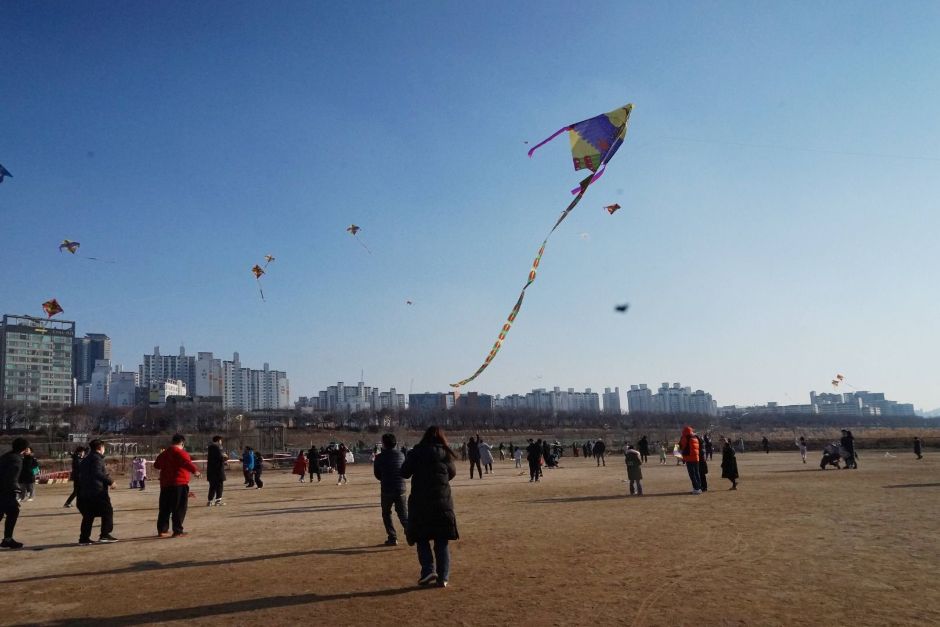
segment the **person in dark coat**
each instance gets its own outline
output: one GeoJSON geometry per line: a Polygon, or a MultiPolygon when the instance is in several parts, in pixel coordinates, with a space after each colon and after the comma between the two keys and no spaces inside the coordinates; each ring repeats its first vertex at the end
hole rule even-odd
{"type": "Polygon", "coordinates": [[[3,540],[0,544],[0,548],[11,549],[21,549],[24,545],[14,539],[13,535],[20,511],[19,498],[22,489],[19,480],[23,465],[23,457],[31,451],[27,440],[23,438],[15,438],[12,443],[11,450],[0,456],[0,519],[4,520],[3,540]]]}
{"type": "Polygon", "coordinates": [[[845,459],[845,465],[842,469],[847,469],[851,468],[856,469],[858,468],[854,443],[854,438],[849,430],[842,430],[842,436],[840,439],[840,443],[841,447],[844,451],[845,459]]]}
{"type": "Polygon", "coordinates": [[[309,480],[312,484],[314,474],[316,474],[318,483],[321,481],[320,462],[320,453],[318,449],[315,445],[312,445],[307,454],[308,458],[308,464],[309,480]]]}
{"type": "Polygon", "coordinates": [[[113,529],[113,509],[109,494],[113,482],[106,468],[104,456],[105,442],[96,439],[89,442],[89,452],[82,460],[79,467],[79,483],[78,508],[82,515],[79,544],[83,546],[94,544],[90,537],[95,518],[100,517],[101,523],[99,543],[112,543],[118,540],[110,534],[113,529]]]}
{"type": "Polygon", "coordinates": [[[708,433],[705,433],[703,437],[705,456],[706,460],[711,460],[713,457],[713,452],[714,446],[710,436],[708,433]]]}
{"type": "Polygon", "coordinates": [[[630,495],[643,496],[642,485],[642,472],[641,468],[642,462],[642,454],[630,444],[627,443],[625,453],[625,464],[626,464],[630,495]]]}
{"type": "Polygon", "coordinates": [[[606,450],[606,445],[603,440],[598,439],[594,444],[592,450],[593,454],[598,466],[602,465],[606,466],[605,454],[606,450]]]}
{"type": "Polygon", "coordinates": [[[253,453],[253,460],[252,479],[256,489],[262,489],[264,484],[261,477],[263,472],[263,458],[259,451],[254,450],[253,453]]]}
{"type": "Polygon", "coordinates": [[[702,492],[707,492],[707,477],[708,469],[704,446],[704,438],[698,435],[694,436],[698,439],[700,452],[698,466],[699,464],[699,479],[702,492]]]}
{"type": "Polygon", "coordinates": [[[762,439],[762,447],[765,452],[765,453],[769,454],[770,450],[770,446],[768,438],[765,435],[762,439]]]}
{"type": "Polygon", "coordinates": [[[542,452],[542,448],[539,443],[529,439],[529,443],[526,450],[530,474],[530,482],[538,482],[540,477],[540,463],[542,452]]]}
{"type": "Polygon", "coordinates": [[[437,426],[431,426],[426,431],[421,441],[408,453],[400,471],[403,479],[411,479],[411,493],[408,500],[409,521],[406,530],[406,535],[409,545],[416,545],[419,563],[421,567],[418,585],[427,585],[436,581],[438,586],[446,588],[449,578],[450,559],[448,542],[459,538],[449,482],[456,476],[455,454],[449,446],[442,430],[437,426]],[[434,540],[433,554],[429,543],[434,540]]]}
{"type": "Polygon", "coordinates": [[[918,460],[922,459],[922,442],[919,437],[914,437],[914,452],[918,460]]]}
{"type": "Polygon", "coordinates": [[[71,471],[69,480],[72,484],[72,490],[63,507],[72,508],[72,503],[76,498],[78,494],[78,489],[79,485],[78,481],[79,475],[79,466],[82,459],[85,455],[86,451],[85,447],[79,446],[75,450],[71,455],[71,471]]]}
{"type": "Polygon", "coordinates": [[[224,483],[226,479],[225,473],[228,456],[222,449],[222,440],[221,436],[217,435],[212,438],[212,442],[208,447],[207,453],[206,476],[209,484],[207,506],[220,506],[224,505],[222,498],[224,483]]]}
{"type": "Polygon", "coordinates": [[[479,480],[482,479],[482,475],[481,456],[478,441],[471,436],[467,444],[467,454],[470,464],[470,478],[473,479],[474,468],[476,467],[479,480]]]}
{"type": "Polygon", "coordinates": [[[737,480],[739,476],[735,453],[730,438],[725,438],[722,449],[722,459],[721,463],[722,477],[730,480],[732,484],[731,490],[737,490],[737,480]]]}
{"type": "Polygon", "coordinates": [[[23,456],[23,464],[20,477],[21,493],[20,500],[33,501],[35,494],[35,487],[36,477],[39,471],[39,464],[37,458],[30,453],[23,456]]]}
{"type": "Polygon", "coordinates": [[[648,437],[645,435],[639,439],[636,450],[640,453],[642,463],[646,463],[648,460],[648,456],[650,452],[649,445],[648,437]]]}
{"type": "Polygon", "coordinates": [[[388,537],[384,545],[393,546],[398,544],[397,533],[393,524],[391,513],[393,506],[404,531],[408,526],[408,512],[405,498],[406,490],[405,482],[401,475],[401,467],[406,457],[397,448],[397,442],[394,434],[387,433],[382,436],[382,451],[374,458],[373,469],[375,478],[381,482],[380,502],[381,506],[383,523],[388,537]]]}

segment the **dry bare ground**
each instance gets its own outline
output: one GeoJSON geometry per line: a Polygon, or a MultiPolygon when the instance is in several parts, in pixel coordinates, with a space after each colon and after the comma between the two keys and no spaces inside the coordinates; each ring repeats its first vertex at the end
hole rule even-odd
{"type": "Polygon", "coordinates": [[[79,514],[62,508],[68,486],[40,486],[36,501],[25,504],[16,535],[28,550],[0,553],[0,619],[3,624],[138,625],[155,623],[218,624],[489,624],[762,625],[829,624],[883,625],[940,624],[940,454],[918,461],[907,451],[862,453],[859,471],[819,471],[817,451],[804,466],[796,453],[749,453],[738,457],[742,477],[739,491],[728,491],[716,457],[710,467],[710,492],[692,497],[684,467],[652,458],[643,468],[645,497],[627,498],[622,456],[611,456],[606,467],[597,468],[591,460],[567,457],[535,485],[508,461],[496,463],[496,474],[470,482],[464,462],[453,485],[462,540],[453,544],[450,589],[417,588],[418,567],[413,547],[384,548],[377,487],[368,464],[351,465],[349,485],[338,487],[330,474],[319,484],[300,484],[286,472],[268,472],[264,490],[243,489],[238,472],[230,472],[225,507],[205,508],[206,483],[195,479],[185,539],[155,539],[156,486],[141,492],[127,490],[125,480],[113,493],[119,544],[77,547],[79,514]]]}

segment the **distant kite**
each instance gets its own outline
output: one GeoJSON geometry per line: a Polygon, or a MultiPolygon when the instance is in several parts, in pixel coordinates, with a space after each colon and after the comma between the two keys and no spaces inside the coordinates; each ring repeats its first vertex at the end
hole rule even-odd
{"type": "Polygon", "coordinates": [[[579,233],[580,240],[581,239],[585,241],[588,241],[592,238],[588,232],[581,232],[583,233],[579,233]]]}
{"type": "Polygon", "coordinates": [[[371,255],[371,251],[366,245],[358,236],[358,234],[361,229],[362,228],[354,224],[350,224],[346,229],[347,232],[351,234],[364,249],[371,255]]]}
{"type": "Polygon", "coordinates": [[[609,205],[604,207],[610,215],[611,215],[621,208],[620,204],[615,203],[611,205],[609,205]]]}
{"type": "Polygon", "coordinates": [[[254,275],[258,284],[259,292],[262,301],[265,301],[260,279],[265,273],[265,271],[260,265],[256,264],[251,269],[251,271],[254,275]]]}
{"type": "Polygon", "coordinates": [[[80,242],[72,241],[66,239],[58,246],[60,254],[65,248],[69,252],[74,255],[77,251],[80,246],[80,242]]]}
{"type": "Polygon", "coordinates": [[[539,148],[563,132],[568,131],[570,140],[574,171],[585,169],[591,170],[591,175],[582,180],[577,188],[571,191],[576,196],[561,214],[543,241],[533,262],[526,282],[495,342],[482,364],[471,376],[449,385],[458,389],[477,378],[490,364],[499,351],[521,308],[527,288],[533,283],[547,243],[552,234],[565,219],[580,201],[591,184],[603,174],[607,164],[623,143],[633,105],[629,104],[614,110],[561,128],[551,136],[536,145],[528,151],[529,158],[539,148]]]}
{"type": "Polygon", "coordinates": [[[406,300],[406,305],[413,305],[413,302],[410,300],[406,300]]]}
{"type": "Polygon", "coordinates": [[[265,255],[265,261],[266,259],[265,268],[266,268],[268,264],[275,260],[275,257],[271,255],[265,255]]]}
{"type": "Polygon", "coordinates": [[[838,389],[839,385],[844,385],[854,390],[857,389],[848,382],[842,374],[837,374],[831,383],[832,383],[834,389],[838,389]]]}
{"type": "Polygon", "coordinates": [[[628,302],[624,304],[618,305],[615,306],[615,311],[619,312],[620,313],[624,313],[628,311],[629,306],[628,302]]]}
{"type": "Polygon", "coordinates": [[[12,175],[1,163],[0,165],[0,182],[1,184],[5,177],[11,177],[12,179],[12,175]]]}
{"type": "Polygon", "coordinates": [[[64,311],[57,301],[54,298],[43,303],[42,306],[49,319],[50,318],[64,311]]]}

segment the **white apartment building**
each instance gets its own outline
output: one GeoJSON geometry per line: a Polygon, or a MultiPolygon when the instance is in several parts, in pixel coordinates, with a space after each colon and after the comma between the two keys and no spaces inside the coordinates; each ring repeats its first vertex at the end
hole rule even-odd
{"type": "Polygon", "coordinates": [[[613,392],[609,387],[605,389],[603,396],[603,405],[604,413],[610,415],[619,415],[622,413],[621,408],[621,403],[619,387],[614,388],[613,392]]]}
{"type": "Polygon", "coordinates": [[[186,355],[184,346],[180,347],[179,355],[161,355],[159,347],[155,345],[153,355],[144,355],[143,364],[139,366],[140,385],[149,388],[151,381],[182,380],[186,385],[188,390],[194,390],[196,386],[196,378],[195,357],[186,355]]]}
{"type": "MultiPolygon", "coordinates": [[[[290,387],[286,372],[273,370],[265,362],[263,370],[254,370],[242,367],[239,355],[236,351],[231,361],[222,361],[221,366],[221,389],[224,408],[243,409],[249,411],[271,409],[290,409],[290,387]]],[[[210,374],[214,367],[211,353],[206,355],[205,364],[210,374]]]]}
{"type": "Polygon", "coordinates": [[[196,375],[195,380],[194,395],[200,397],[223,397],[223,380],[222,361],[213,357],[213,352],[198,352],[195,364],[196,375]]]}
{"type": "Polygon", "coordinates": [[[186,383],[182,380],[178,379],[174,380],[157,381],[151,380],[149,387],[149,401],[151,405],[165,405],[167,398],[172,396],[177,397],[185,397],[187,393],[186,383]]]}
{"type": "Polygon", "coordinates": [[[627,393],[628,411],[631,413],[649,413],[653,412],[652,392],[645,383],[637,385],[631,385],[627,393]]]}

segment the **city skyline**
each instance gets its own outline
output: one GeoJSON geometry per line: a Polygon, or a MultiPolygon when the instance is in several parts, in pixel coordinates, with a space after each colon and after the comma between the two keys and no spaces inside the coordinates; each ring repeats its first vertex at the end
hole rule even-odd
{"type": "Polygon", "coordinates": [[[81,333],[105,332],[113,342],[112,363],[133,364],[147,346],[185,343],[283,368],[298,396],[365,369],[370,379],[403,389],[442,390],[477,369],[503,324],[540,243],[580,178],[561,139],[526,157],[527,149],[560,127],[633,102],[630,131],[616,158],[551,240],[512,332],[486,373],[463,390],[509,395],[549,381],[576,388],[626,387],[632,382],[691,381],[726,404],[793,403],[841,372],[856,389],[876,389],[928,411],[940,407],[934,360],[940,348],[940,297],[931,260],[940,221],[938,83],[923,78],[940,74],[940,5],[835,1],[821,5],[605,5],[604,10],[573,21],[571,4],[550,0],[534,6],[417,2],[404,11],[383,3],[287,3],[277,9],[246,3],[135,3],[92,11],[79,4],[10,3],[0,21],[0,55],[17,60],[0,75],[5,127],[0,161],[11,174],[0,185],[0,259],[6,268],[0,311],[41,315],[41,304],[55,297],[81,333]],[[270,253],[262,301],[251,267],[270,253]],[[57,249],[64,238],[82,242],[75,255],[57,249]],[[359,243],[344,229],[360,225],[359,243]]]}

